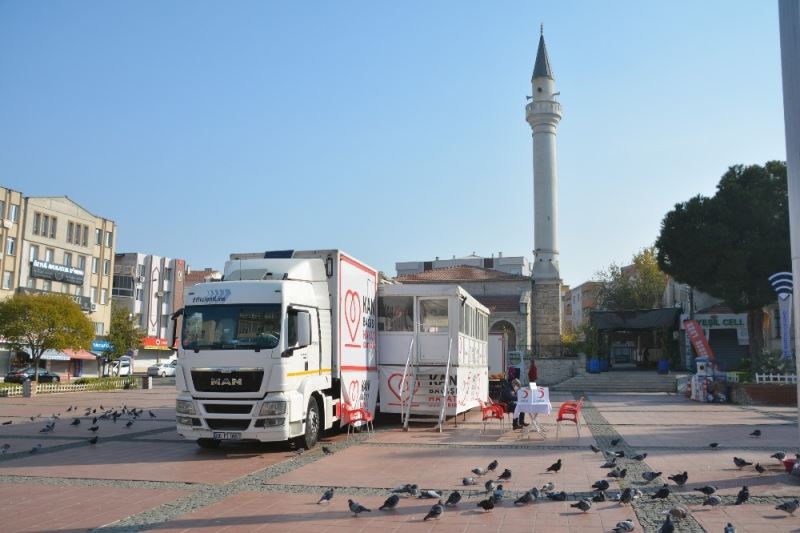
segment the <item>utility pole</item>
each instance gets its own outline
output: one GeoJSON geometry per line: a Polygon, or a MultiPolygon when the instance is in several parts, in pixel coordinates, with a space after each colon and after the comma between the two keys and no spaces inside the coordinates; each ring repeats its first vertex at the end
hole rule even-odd
{"type": "MultiPolygon", "coordinates": [[[[791,252],[793,280],[793,304],[796,372],[800,376],[800,292],[798,288],[800,284],[800,3],[796,0],[779,0],[779,19],[782,68],[786,148],[791,252]]],[[[800,430],[800,405],[798,411],[798,427],[800,430]]],[[[798,381],[798,393],[800,393],[800,381],[798,381]]]]}

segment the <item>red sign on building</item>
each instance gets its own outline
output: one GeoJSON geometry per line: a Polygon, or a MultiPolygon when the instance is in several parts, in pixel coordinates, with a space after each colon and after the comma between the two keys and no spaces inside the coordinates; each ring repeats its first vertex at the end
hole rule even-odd
{"type": "Polygon", "coordinates": [[[694,349],[698,357],[706,357],[710,359],[714,358],[713,352],[700,324],[695,320],[684,320],[684,326],[685,330],[694,349]]]}

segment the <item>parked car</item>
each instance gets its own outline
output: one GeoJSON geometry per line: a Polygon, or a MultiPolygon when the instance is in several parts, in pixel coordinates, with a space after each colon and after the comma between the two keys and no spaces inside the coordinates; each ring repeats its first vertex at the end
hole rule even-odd
{"type": "MultiPolygon", "coordinates": [[[[33,380],[34,377],[35,368],[31,367],[22,369],[12,370],[5,377],[5,382],[10,383],[23,383],[26,379],[33,380]]],[[[60,378],[57,374],[49,372],[43,369],[38,369],[38,378],[39,382],[60,382],[60,378]]]]}
{"type": "Polygon", "coordinates": [[[159,377],[175,376],[176,369],[177,363],[177,359],[174,360],[160,363],[160,364],[151,365],[147,370],[148,376],[161,376],[159,377]]]}

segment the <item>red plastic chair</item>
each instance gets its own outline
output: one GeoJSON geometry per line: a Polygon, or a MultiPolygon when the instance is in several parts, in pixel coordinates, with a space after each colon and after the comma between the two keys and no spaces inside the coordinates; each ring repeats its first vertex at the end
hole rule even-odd
{"type": "Polygon", "coordinates": [[[373,414],[363,407],[355,408],[347,403],[342,403],[341,405],[342,413],[341,414],[343,423],[347,424],[348,432],[348,439],[351,433],[351,429],[355,426],[352,424],[361,422],[366,425],[367,432],[372,434],[374,437],[373,414]]]}
{"type": "Polygon", "coordinates": [[[505,410],[500,403],[486,403],[479,400],[479,404],[481,409],[483,426],[481,433],[485,433],[487,421],[494,419],[499,420],[501,424],[501,431],[505,433],[505,410]]]}
{"type": "Polygon", "coordinates": [[[580,412],[585,398],[581,398],[577,401],[568,401],[563,403],[558,412],[556,422],[557,430],[556,437],[559,438],[560,422],[565,421],[574,423],[576,426],[578,437],[580,439],[580,412]]]}

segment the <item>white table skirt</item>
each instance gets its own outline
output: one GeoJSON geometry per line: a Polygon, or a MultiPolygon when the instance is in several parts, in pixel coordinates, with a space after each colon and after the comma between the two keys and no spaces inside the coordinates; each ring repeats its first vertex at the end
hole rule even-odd
{"type": "Polygon", "coordinates": [[[521,413],[540,414],[550,414],[552,411],[552,406],[550,402],[541,402],[523,403],[517,402],[514,413],[514,418],[518,418],[521,413]]]}

